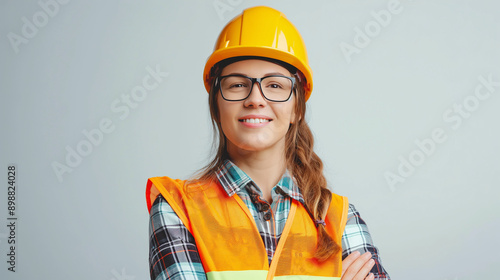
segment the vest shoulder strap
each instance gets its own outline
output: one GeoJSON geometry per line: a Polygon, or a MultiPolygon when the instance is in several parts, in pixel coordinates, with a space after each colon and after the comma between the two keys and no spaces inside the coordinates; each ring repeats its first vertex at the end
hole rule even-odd
{"type": "Polygon", "coordinates": [[[331,236],[335,238],[335,241],[340,241],[344,231],[347,220],[348,208],[348,197],[338,195],[332,192],[332,196],[330,204],[327,215],[325,219],[326,225],[326,230],[331,234],[331,236]]]}
{"type": "Polygon", "coordinates": [[[182,202],[185,198],[185,194],[184,190],[185,181],[177,179],[172,179],[168,177],[164,176],[165,177],[153,177],[148,179],[146,189],[146,198],[148,210],[149,212],[153,203],[157,196],[161,193],[163,197],[167,200],[172,208],[177,214],[186,227],[190,224],[188,219],[186,215],[186,210],[185,206],[182,202]]]}

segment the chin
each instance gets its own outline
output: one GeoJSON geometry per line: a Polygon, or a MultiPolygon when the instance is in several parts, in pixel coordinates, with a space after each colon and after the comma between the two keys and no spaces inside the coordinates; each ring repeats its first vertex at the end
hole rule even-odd
{"type": "Polygon", "coordinates": [[[235,148],[242,150],[254,152],[262,151],[270,148],[270,145],[260,144],[253,144],[245,143],[247,144],[235,145],[235,148]]]}
{"type": "Polygon", "coordinates": [[[259,152],[278,148],[278,149],[282,147],[283,151],[284,149],[284,142],[283,140],[283,145],[280,145],[281,141],[274,142],[270,141],[259,141],[261,140],[250,141],[249,142],[247,138],[247,141],[236,142],[230,142],[233,149],[250,152],[259,152]]]}

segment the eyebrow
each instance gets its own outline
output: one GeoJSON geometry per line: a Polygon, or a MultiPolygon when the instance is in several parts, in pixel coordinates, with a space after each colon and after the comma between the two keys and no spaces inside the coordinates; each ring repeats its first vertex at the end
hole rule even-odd
{"type": "MultiPolygon", "coordinates": [[[[263,77],[275,75],[289,76],[283,73],[277,72],[272,72],[270,73],[265,73],[263,77]]],[[[235,75],[248,76],[248,75],[243,73],[237,72],[232,72],[225,75],[235,75]]]]}

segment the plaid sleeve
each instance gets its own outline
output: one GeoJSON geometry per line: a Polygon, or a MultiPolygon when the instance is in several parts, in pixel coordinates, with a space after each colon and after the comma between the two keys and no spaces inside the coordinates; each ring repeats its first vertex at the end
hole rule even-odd
{"type": "Polygon", "coordinates": [[[182,280],[205,280],[206,277],[195,242],[194,238],[165,199],[159,194],[150,210],[149,242],[150,246],[149,254],[150,276],[152,280],[161,280],[165,279],[182,280]]]}
{"type": "Polygon", "coordinates": [[[375,279],[390,280],[390,277],[381,264],[380,256],[377,248],[373,244],[373,242],[367,226],[363,219],[361,218],[359,213],[351,203],[349,205],[347,220],[346,226],[342,238],[342,244],[343,250],[342,259],[344,259],[350,254],[355,251],[358,251],[362,254],[368,251],[372,254],[372,259],[374,259],[375,263],[371,270],[375,277],[375,279]]]}

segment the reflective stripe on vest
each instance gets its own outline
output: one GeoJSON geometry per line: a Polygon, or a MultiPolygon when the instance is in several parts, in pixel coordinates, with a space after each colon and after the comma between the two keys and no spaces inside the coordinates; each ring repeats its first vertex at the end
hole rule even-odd
{"type": "Polygon", "coordinates": [[[238,195],[228,196],[218,182],[214,182],[207,184],[193,184],[185,186],[185,181],[171,179],[167,177],[155,177],[148,180],[146,191],[146,198],[149,210],[159,192],[165,198],[195,239],[202,263],[208,279],[253,279],[340,279],[341,273],[342,254],[341,239],[346,222],[348,202],[346,197],[333,194],[328,213],[325,219],[326,224],[325,228],[336,244],[338,249],[328,260],[320,263],[314,257],[317,241],[317,229],[303,205],[296,200],[292,200],[290,212],[270,266],[268,262],[267,252],[250,211],[238,195]]]}
{"type": "MultiPolygon", "coordinates": [[[[259,279],[265,280],[269,271],[251,271],[247,270],[245,271],[228,271],[220,272],[216,271],[207,273],[207,280],[234,280],[236,279],[241,280],[261,280],[259,279]]],[[[318,276],[296,275],[288,275],[286,276],[276,276],[272,279],[279,280],[340,280],[340,277],[330,277],[318,276]]]]}

